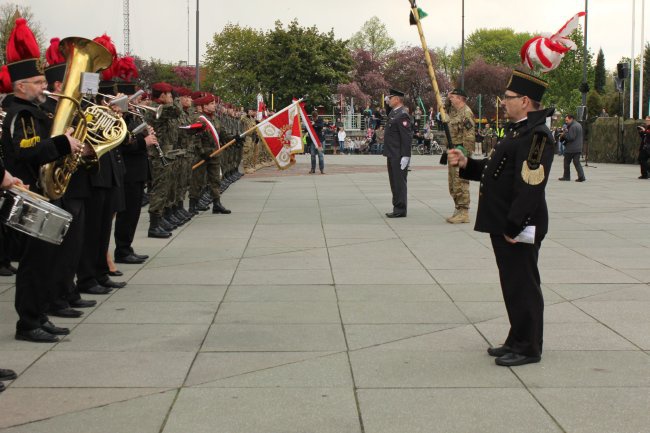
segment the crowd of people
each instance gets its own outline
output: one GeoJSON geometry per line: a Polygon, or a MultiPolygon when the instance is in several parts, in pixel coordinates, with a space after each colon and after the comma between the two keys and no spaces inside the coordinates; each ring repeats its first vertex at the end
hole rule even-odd
{"type": "MultiPolygon", "coordinates": [[[[70,332],[68,328],[56,326],[50,317],[73,318],[83,316],[83,309],[96,305],[96,301],[82,298],[82,294],[105,295],[127,284],[110,278],[122,275],[114,263],[139,264],[149,259],[147,255],[137,253],[133,244],[143,202],[148,201],[149,227],[147,233],[150,238],[165,239],[200,212],[210,209],[216,214],[230,214],[221,197],[223,192],[243,175],[239,171],[240,163],[247,174],[275,162],[254,133],[241,136],[256,125],[256,106],[244,111],[207,92],[195,92],[163,82],[151,83],[147,92],[137,88],[131,80],[138,75],[133,61],[118,56],[110,38],[104,35],[82,44],[98,44],[110,57],[112,66],[102,72],[96,96],[83,94],[66,70],[73,67],[61,53],[60,44],[73,42],[53,38],[46,53],[47,67],[42,68],[40,50],[24,19],[19,18],[8,42],[7,64],[0,73],[0,93],[2,97],[2,121],[0,170],[4,198],[26,191],[38,202],[47,200],[70,215],[68,231],[58,242],[46,242],[34,232],[30,235],[0,225],[0,275],[15,275],[16,339],[36,343],[52,343],[70,332]],[[83,113],[76,113],[63,102],[76,97],[83,113]],[[116,240],[112,258],[109,249],[111,235],[116,240]],[[189,208],[183,206],[189,195],[189,208]]],[[[15,372],[0,369],[0,392],[3,388],[1,381],[15,378],[15,372]]],[[[2,206],[11,206],[12,200],[2,200],[2,206]]]]}

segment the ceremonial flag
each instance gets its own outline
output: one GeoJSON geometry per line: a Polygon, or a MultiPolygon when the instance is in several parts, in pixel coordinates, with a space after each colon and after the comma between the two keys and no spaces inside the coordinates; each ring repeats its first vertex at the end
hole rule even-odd
{"type": "Polygon", "coordinates": [[[263,99],[263,95],[260,93],[258,93],[257,98],[257,108],[256,119],[258,122],[263,120],[267,118],[268,116],[268,111],[263,99]]]}
{"type": "Polygon", "coordinates": [[[313,127],[311,120],[307,114],[305,108],[305,103],[301,101],[300,106],[300,115],[302,122],[306,125],[307,131],[311,139],[314,144],[318,149],[322,149],[322,145],[313,127]]]}
{"type": "Polygon", "coordinates": [[[269,151],[275,159],[276,165],[281,169],[286,169],[296,161],[292,158],[292,154],[303,152],[303,145],[301,135],[300,111],[298,102],[295,102],[262,122],[256,127],[258,135],[269,151]]]}
{"type": "Polygon", "coordinates": [[[198,132],[207,131],[210,135],[215,143],[216,150],[221,147],[218,133],[216,129],[210,120],[204,115],[200,115],[198,119],[199,121],[189,125],[178,127],[181,129],[198,132]]]}

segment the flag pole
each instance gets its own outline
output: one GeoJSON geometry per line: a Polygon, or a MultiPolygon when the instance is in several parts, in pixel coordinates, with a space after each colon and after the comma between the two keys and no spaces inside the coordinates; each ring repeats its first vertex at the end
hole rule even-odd
{"type": "MultiPolygon", "coordinates": [[[[304,100],[304,98],[301,98],[263,121],[256,125],[241,133],[238,137],[242,138],[256,130],[262,125],[266,123],[288,110],[296,104],[298,104],[304,100]]],[[[192,170],[196,169],[202,165],[208,160],[216,156],[224,150],[233,144],[238,140],[236,138],[231,140],[227,143],[214,151],[206,158],[198,162],[192,166],[192,170]]]]}

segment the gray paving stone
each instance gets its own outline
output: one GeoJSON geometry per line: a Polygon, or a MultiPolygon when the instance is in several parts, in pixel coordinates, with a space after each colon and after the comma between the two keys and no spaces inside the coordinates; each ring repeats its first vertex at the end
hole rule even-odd
{"type": "Polygon", "coordinates": [[[522,389],[500,389],[461,388],[457,389],[381,389],[359,390],[359,398],[365,433],[463,433],[470,432],[539,433],[559,433],[563,431],[537,403],[528,392],[522,389]],[[522,425],[521,414],[525,414],[525,429],[522,425]]]}
{"type": "Polygon", "coordinates": [[[436,282],[427,271],[423,269],[413,269],[403,273],[379,268],[371,269],[333,269],[334,278],[337,285],[344,284],[386,284],[405,285],[433,284],[436,282]]]}
{"type": "Polygon", "coordinates": [[[95,324],[85,323],[76,327],[72,333],[64,338],[53,350],[58,351],[82,351],[133,352],[197,352],[208,330],[209,324],[197,325],[169,324],[95,324]]]}
{"type": "Polygon", "coordinates": [[[541,363],[522,366],[516,368],[515,372],[529,388],[564,388],[587,387],[650,387],[650,358],[642,352],[638,351],[545,351],[541,363]]]}
{"type": "Polygon", "coordinates": [[[336,302],[336,294],[333,285],[306,285],[231,285],[224,300],[228,302],[268,302],[295,301],[336,302]]]}
{"type": "Polygon", "coordinates": [[[310,284],[333,284],[332,274],[329,269],[315,270],[293,269],[274,269],[270,270],[237,270],[231,284],[242,285],[260,285],[297,284],[301,285],[310,284]]]}
{"type": "Polygon", "coordinates": [[[205,340],[202,351],[313,351],[335,351],[346,350],[345,341],[340,324],[307,324],[297,325],[275,324],[217,324],[212,326],[205,340]]]}
{"type": "Polygon", "coordinates": [[[215,319],[214,323],[279,324],[297,324],[340,323],[339,309],[335,302],[295,302],[226,302],[222,303],[215,319]]]}
{"type": "Polygon", "coordinates": [[[576,305],[597,319],[608,324],[621,323],[650,323],[650,301],[607,301],[593,302],[588,300],[574,302],[576,305]]]}
{"type": "MultiPolygon", "coordinates": [[[[68,414],[67,420],[77,423],[76,417],[88,418],[84,411],[120,402],[127,402],[127,405],[138,406],[143,403],[135,400],[139,397],[161,393],[160,388],[11,388],[2,393],[2,418],[0,418],[0,428],[28,424],[19,428],[18,431],[37,431],[44,428],[55,428],[54,424],[50,422],[52,418],[68,414]],[[20,430],[28,427],[33,427],[38,430],[20,430]],[[48,422],[40,423],[34,423],[40,420],[48,420],[48,422]],[[24,401],[30,401],[32,405],[26,405],[24,401]]],[[[112,423],[111,427],[118,427],[112,423]]],[[[76,431],[89,431],[85,429],[76,431]]],[[[135,424],[130,428],[136,428],[135,424]]]]}
{"type": "Polygon", "coordinates": [[[376,347],[351,352],[350,356],[357,388],[454,388],[463,387],[486,388],[518,388],[522,385],[509,369],[496,366],[493,359],[483,351],[479,353],[471,351],[455,352],[437,352],[416,350],[387,351],[376,347]]]}
{"type": "Polygon", "coordinates": [[[171,412],[163,433],[187,433],[190,425],[192,433],[247,433],[261,431],[268,433],[302,433],[307,432],[332,433],[361,433],[354,396],[352,390],[319,388],[301,389],[233,389],[193,388],[182,390],[171,412]]]}
{"type": "MultiPolygon", "coordinates": [[[[303,359],[283,363],[236,374],[205,374],[205,366],[202,373],[198,379],[201,387],[231,388],[342,388],[351,389],[353,385],[348,361],[346,353],[318,354],[312,352],[311,354],[302,354],[303,359]]],[[[252,357],[258,360],[263,356],[266,360],[273,359],[267,352],[263,354],[255,353],[203,353],[200,362],[204,364],[235,364],[241,368],[241,362],[246,363],[247,359],[252,357]]],[[[190,374],[190,379],[197,380],[197,377],[190,374]]]]}
{"type": "Polygon", "coordinates": [[[448,301],[449,298],[439,285],[435,284],[417,285],[405,285],[381,284],[365,285],[346,285],[342,284],[336,285],[336,293],[340,301],[368,301],[383,302],[426,301],[448,301]]]}
{"type": "Polygon", "coordinates": [[[430,334],[443,330],[452,329],[460,325],[454,324],[379,324],[367,325],[347,324],[345,328],[346,339],[350,350],[356,350],[362,348],[367,348],[430,334]]]}
{"type": "Polygon", "coordinates": [[[156,284],[191,285],[224,285],[230,283],[238,262],[237,260],[230,260],[210,258],[206,257],[197,262],[188,264],[183,264],[172,266],[147,266],[137,273],[129,282],[136,284],[145,284],[152,285],[156,284]]]}
{"type": "Polygon", "coordinates": [[[65,414],[41,421],[34,422],[3,430],[7,433],[42,433],[65,432],[106,433],[158,433],[162,426],[167,412],[174,401],[175,391],[146,396],[95,408],[65,414]]]}
{"type": "Polygon", "coordinates": [[[63,388],[130,387],[158,388],[177,387],[181,385],[196,353],[184,352],[107,352],[103,351],[87,352],[57,351],[48,353],[26,371],[14,382],[13,386],[19,388],[55,388],[59,387],[63,388]]]}
{"type": "Polygon", "coordinates": [[[86,318],[85,323],[101,323],[108,324],[123,323],[146,324],[202,324],[211,323],[219,303],[209,302],[113,302],[107,301],[86,318]]]}
{"type": "Polygon", "coordinates": [[[566,431],[574,433],[608,432],[627,433],[641,433],[647,431],[650,421],[650,413],[647,409],[650,405],[650,387],[629,387],[627,388],[564,388],[536,389],[530,390],[546,409],[562,426],[566,431]]]}
{"type": "Polygon", "coordinates": [[[223,298],[227,286],[209,285],[170,285],[164,284],[148,285],[128,284],[125,288],[118,290],[111,295],[110,302],[220,302],[223,298]]]}
{"type": "Polygon", "coordinates": [[[375,324],[398,323],[406,324],[423,323],[467,323],[467,320],[454,303],[448,302],[339,302],[342,320],[346,324],[375,324]]]}

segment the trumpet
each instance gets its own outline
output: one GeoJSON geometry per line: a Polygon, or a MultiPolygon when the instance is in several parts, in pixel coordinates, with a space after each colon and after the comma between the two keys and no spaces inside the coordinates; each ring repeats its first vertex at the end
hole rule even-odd
{"type": "Polygon", "coordinates": [[[124,112],[129,112],[142,118],[144,116],[141,112],[149,112],[155,115],[155,119],[159,119],[162,113],[163,108],[162,104],[155,108],[150,106],[134,104],[130,102],[143,92],[138,90],[135,95],[129,96],[125,95],[120,97],[99,93],[97,94],[108,100],[108,104],[119,107],[124,112]]]}

